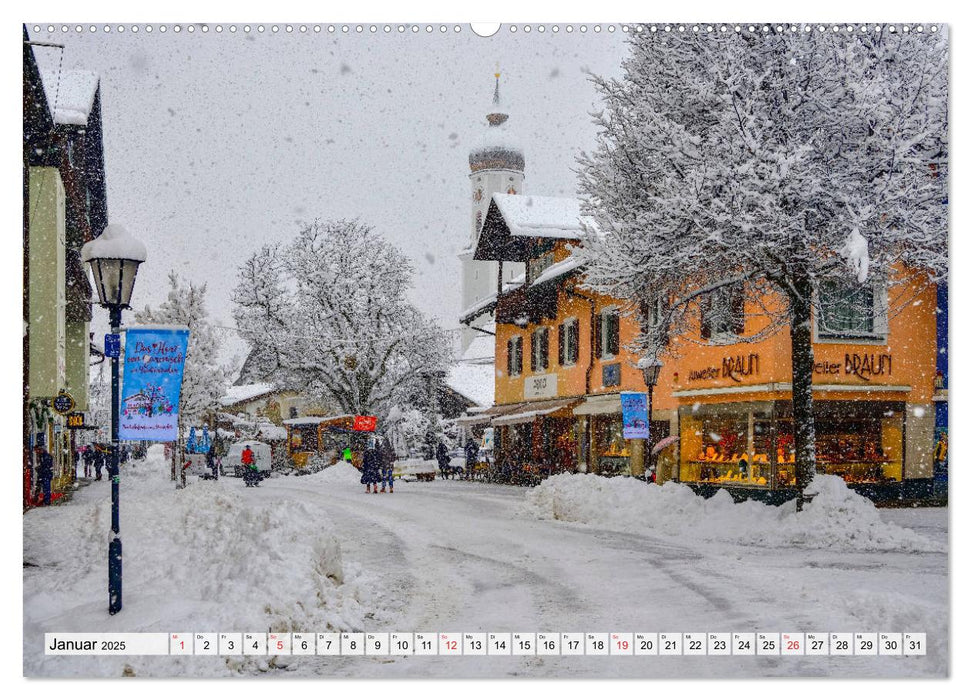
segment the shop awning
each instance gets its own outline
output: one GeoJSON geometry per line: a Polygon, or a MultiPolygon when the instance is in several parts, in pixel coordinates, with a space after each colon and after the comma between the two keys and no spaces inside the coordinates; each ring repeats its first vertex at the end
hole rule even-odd
{"type": "Polygon", "coordinates": [[[606,394],[604,395],[591,395],[587,396],[585,401],[575,408],[572,412],[576,415],[621,414],[621,402],[619,394],[606,394]]]}
{"type": "Polygon", "coordinates": [[[497,426],[527,423],[538,417],[554,413],[568,408],[577,402],[576,398],[555,400],[527,402],[514,405],[511,411],[493,418],[492,425],[497,426]]]}

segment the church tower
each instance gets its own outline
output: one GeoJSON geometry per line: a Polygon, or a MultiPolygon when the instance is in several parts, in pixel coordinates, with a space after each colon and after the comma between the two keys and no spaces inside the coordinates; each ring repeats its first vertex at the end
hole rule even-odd
{"type": "MultiPolygon", "coordinates": [[[[462,314],[495,294],[497,285],[498,261],[477,261],[472,258],[493,194],[499,193],[517,195],[523,194],[525,162],[523,152],[508,124],[509,116],[500,97],[500,73],[496,72],[491,108],[486,116],[487,126],[469,153],[471,210],[470,235],[466,248],[459,254],[462,265],[462,314]]],[[[469,361],[493,362],[494,344],[492,336],[481,334],[467,327],[462,330],[462,355],[470,354],[469,361]],[[470,353],[470,345],[478,338],[479,341],[470,353]],[[489,357],[483,357],[488,346],[489,357]]],[[[519,263],[504,263],[503,268],[503,282],[507,283],[523,273],[524,266],[519,263]]],[[[495,329],[492,314],[484,314],[470,323],[472,327],[495,329]]]]}

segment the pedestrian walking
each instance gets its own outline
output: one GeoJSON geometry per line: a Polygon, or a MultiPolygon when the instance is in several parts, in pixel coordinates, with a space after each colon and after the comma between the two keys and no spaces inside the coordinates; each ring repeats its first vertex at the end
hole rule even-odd
{"type": "Polygon", "coordinates": [[[218,479],[218,468],[216,463],[215,450],[214,446],[210,446],[210,447],[206,454],[206,464],[212,474],[212,479],[218,479]]]}
{"type": "Polygon", "coordinates": [[[95,447],[94,463],[96,474],[96,480],[102,480],[102,470],[106,464],[106,454],[103,448],[100,445],[95,447]]]}
{"type": "Polygon", "coordinates": [[[94,460],[94,449],[92,445],[88,445],[83,454],[84,474],[85,478],[91,478],[91,471],[94,460]]]}
{"type": "Polygon", "coordinates": [[[381,458],[378,451],[374,445],[369,445],[365,450],[363,455],[361,483],[366,486],[366,493],[371,493],[373,488],[373,493],[378,494],[378,483],[381,479],[381,458]]]}
{"type": "Polygon", "coordinates": [[[43,505],[50,505],[51,499],[51,484],[54,473],[54,465],[52,456],[41,446],[36,446],[35,451],[38,465],[37,468],[37,474],[40,488],[43,493],[43,505]]]}
{"type": "Polygon", "coordinates": [[[241,456],[241,460],[244,471],[244,481],[247,487],[254,486],[258,486],[259,475],[258,472],[258,466],[253,452],[249,445],[246,445],[241,456]]]}
{"type": "Polygon", "coordinates": [[[473,437],[469,436],[464,448],[466,460],[465,465],[465,479],[471,479],[474,473],[474,468],[478,461],[478,455],[479,449],[477,444],[473,437]]]}
{"type": "Polygon", "coordinates": [[[378,445],[379,449],[381,476],[381,492],[385,492],[386,486],[389,493],[393,493],[393,473],[395,458],[395,453],[390,441],[387,437],[383,437],[379,441],[378,445]]]}
{"type": "Polygon", "coordinates": [[[436,451],[436,457],[443,479],[448,479],[451,472],[450,461],[447,448],[444,443],[440,441],[437,446],[436,451]]]}

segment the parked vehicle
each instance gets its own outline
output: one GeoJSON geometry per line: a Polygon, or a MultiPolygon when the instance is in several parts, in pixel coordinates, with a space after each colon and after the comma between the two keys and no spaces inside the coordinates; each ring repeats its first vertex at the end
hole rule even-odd
{"type": "Polygon", "coordinates": [[[244,470],[242,462],[242,454],[246,446],[250,447],[256,460],[257,469],[260,474],[261,478],[266,478],[270,473],[272,460],[271,449],[268,444],[256,441],[241,441],[231,445],[226,455],[222,460],[222,474],[242,477],[244,470]]]}

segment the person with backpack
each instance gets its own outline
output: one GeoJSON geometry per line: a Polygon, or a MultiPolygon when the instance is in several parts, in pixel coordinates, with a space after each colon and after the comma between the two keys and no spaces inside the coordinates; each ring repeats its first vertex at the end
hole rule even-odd
{"type": "Polygon", "coordinates": [[[436,457],[443,479],[449,478],[452,473],[450,465],[450,460],[446,446],[443,442],[439,442],[436,449],[436,457]]]}
{"type": "Polygon", "coordinates": [[[247,487],[254,486],[258,486],[259,476],[258,467],[255,456],[250,446],[246,444],[241,456],[241,460],[244,471],[243,475],[244,481],[247,487]]]}

